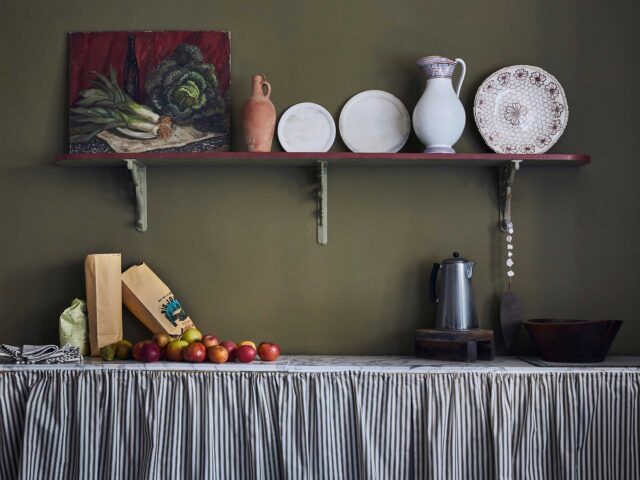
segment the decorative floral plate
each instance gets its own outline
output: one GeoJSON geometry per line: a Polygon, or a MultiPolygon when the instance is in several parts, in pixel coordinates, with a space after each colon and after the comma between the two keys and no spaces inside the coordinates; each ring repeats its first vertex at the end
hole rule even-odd
{"type": "Polygon", "coordinates": [[[477,91],[474,104],[474,113],[475,121],[484,140],[491,149],[498,153],[515,153],[526,154],[543,153],[550,149],[561,136],[567,124],[569,112],[567,100],[563,88],[554,76],[539,67],[524,65],[516,65],[503,68],[487,78],[477,91]]]}

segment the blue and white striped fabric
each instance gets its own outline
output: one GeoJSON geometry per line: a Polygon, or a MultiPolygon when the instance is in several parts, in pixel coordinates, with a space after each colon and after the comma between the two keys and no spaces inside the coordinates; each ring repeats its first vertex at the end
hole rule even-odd
{"type": "Polygon", "coordinates": [[[640,374],[619,372],[515,374],[473,373],[396,374],[357,372],[310,373],[202,372],[115,370],[97,371],[66,370],[0,372],[0,479],[225,479],[444,479],[560,479],[637,480],[640,476],[640,374]]]}

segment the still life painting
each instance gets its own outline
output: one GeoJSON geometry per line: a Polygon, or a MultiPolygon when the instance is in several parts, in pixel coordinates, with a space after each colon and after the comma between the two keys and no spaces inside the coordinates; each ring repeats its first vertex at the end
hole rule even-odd
{"type": "Polygon", "coordinates": [[[230,36],[228,32],[207,31],[203,32],[173,31],[169,32],[78,32],[69,34],[69,132],[70,153],[97,153],[184,152],[227,151],[230,146],[230,36]]]}

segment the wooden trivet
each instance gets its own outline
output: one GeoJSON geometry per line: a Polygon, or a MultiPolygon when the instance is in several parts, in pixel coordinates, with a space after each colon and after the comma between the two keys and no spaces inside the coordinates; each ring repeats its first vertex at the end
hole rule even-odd
{"type": "Polygon", "coordinates": [[[493,360],[494,354],[493,331],[484,329],[464,330],[451,330],[419,329],[415,332],[415,356],[422,358],[455,361],[472,362],[479,360],[493,360]]]}

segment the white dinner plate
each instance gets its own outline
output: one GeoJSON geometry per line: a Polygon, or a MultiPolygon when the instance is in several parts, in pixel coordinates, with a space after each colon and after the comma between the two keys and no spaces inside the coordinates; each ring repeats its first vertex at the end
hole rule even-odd
{"type": "Polygon", "coordinates": [[[479,130],[487,145],[497,153],[512,153],[533,154],[544,153],[555,144],[562,134],[568,121],[569,111],[566,95],[558,80],[552,75],[539,67],[526,65],[515,65],[500,69],[485,79],[477,91],[474,104],[474,117],[479,130]]]}
{"type": "Polygon", "coordinates": [[[314,103],[305,102],[294,105],[285,111],[278,124],[278,139],[283,149],[288,152],[327,152],[334,143],[336,131],[335,123],[330,113],[323,107],[314,103]]]}
{"type": "Polygon", "coordinates": [[[379,90],[368,90],[355,95],[346,103],[341,112],[339,120],[339,128],[342,139],[348,148],[354,152],[381,153],[396,153],[405,145],[411,130],[411,122],[409,114],[403,103],[395,96],[387,92],[379,90]]]}

